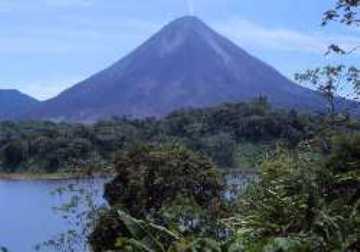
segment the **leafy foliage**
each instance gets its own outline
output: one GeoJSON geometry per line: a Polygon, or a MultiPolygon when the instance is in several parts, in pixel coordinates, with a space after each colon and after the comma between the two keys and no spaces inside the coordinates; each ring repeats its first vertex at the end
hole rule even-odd
{"type": "Polygon", "coordinates": [[[203,238],[191,240],[184,238],[181,234],[171,231],[166,228],[147,221],[136,219],[132,217],[124,212],[119,210],[117,213],[117,218],[122,229],[122,236],[116,239],[116,242],[114,247],[114,251],[157,252],[181,252],[194,251],[192,252],[201,251],[218,252],[225,251],[222,244],[215,241],[209,238],[203,238]]]}
{"type": "Polygon", "coordinates": [[[161,208],[164,203],[175,200],[179,195],[185,197],[193,197],[200,205],[204,206],[211,200],[220,196],[221,186],[220,177],[217,176],[214,165],[204,157],[197,155],[183,147],[175,145],[170,147],[166,146],[157,147],[145,146],[136,147],[129,151],[119,155],[115,160],[115,167],[117,174],[115,179],[105,187],[105,197],[111,205],[123,205],[134,216],[144,216],[153,209],[157,210],[161,208]]]}
{"type": "MultiPolygon", "coordinates": [[[[356,133],[341,134],[337,133],[332,136],[330,142],[331,153],[326,152],[316,144],[316,139],[302,143],[295,151],[279,147],[274,155],[263,162],[261,175],[258,182],[249,187],[248,191],[240,198],[232,216],[223,220],[231,229],[225,240],[219,240],[208,237],[191,236],[184,236],[180,233],[171,231],[164,227],[155,225],[156,229],[149,229],[153,224],[148,221],[140,221],[122,213],[122,218],[130,218],[145,230],[140,237],[132,233],[122,234],[118,245],[126,247],[118,247],[119,251],[238,251],[274,251],[359,251],[360,247],[360,148],[360,135],[356,133]],[[151,238],[162,245],[161,249],[150,244],[151,238]]],[[[126,229],[130,222],[121,220],[126,229]]]]}
{"type": "MultiPolygon", "coordinates": [[[[322,68],[316,68],[305,72],[300,74],[295,74],[295,79],[301,82],[313,85],[323,95],[326,100],[328,104],[328,108],[329,114],[333,115],[337,112],[342,112],[341,106],[339,106],[339,98],[340,94],[350,96],[347,98],[358,98],[357,96],[359,95],[358,91],[360,87],[360,80],[359,78],[360,70],[355,67],[350,67],[348,68],[343,65],[337,65],[335,66],[329,65],[322,68]]],[[[353,109],[357,110],[358,106],[353,109]]]]}
{"type": "MultiPolygon", "coordinates": [[[[348,26],[359,27],[360,21],[359,17],[359,13],[360,1],[358,0],[336,0],[335,7],[331,9],[326,11],[323,16],[322,25],[327,25],[331,22],[337,22],[344,25],[348,26]]],[[[348,55],[353,53],[357,51],[360,47],[358,44],[350,48],[345,48],[345,49],[340,46],[336,44],[330,44],[327,54],[334,52],[335,53],[341,55],[348,55]]]]}
{"type": "Polygon", "coordinates": [[[358,14],[358,10],[360,6],[360,1],[358,0],[337,0],[334,8],[329,10],[324,13],[323,20],[323,25],[327,24],[331,21],[335,21],[340,22],[347,25],[358,25],[360,21],[358,17],[359,13],[358,14]]]}
{"type": "Polygon", "coordinates": [[[271,108],[265,97],[261,97],[249,103],[228,104],[206,109],[192,109],[177,111],[162,119],[153,119],[149,118],[144,120],[121,118],[99,122],[93,125],[89,125],[43,122],[0,122],[0,170],[8,172],[60,172],[86,173],[90,163],[92,171],[98,171],[107,170],[111,165],[113,155],[118,151],[125,151],[136,143],[143,143],[154,144],[179,142],[194,151],[202,152],[207,155],[220,167],[232,167],[237,164],[234,161],[234,156],[238,145],[244,142],[273,144],[280,139],[293,146],[306,137],[317,127],[316,119],[309,115],[305,115],[290,111],[276,110],[271,108]]]}
{"type": "Polygon", "coordinates": [[[355,251],[359,249],[360,226],[359,211],[360,194],[359,165],[359,147],[360,135],[337,136],[332,141],[331,154],[323,160],[314,155],[314,150],[308,146],[299,149],[295,154],[280,150],[275,158],[264,162],[260,183],[250,189],[246,197],[239,201],[238,215],[228,220],[237,232],[237,238],[250,244],[263,244],[276,239],[289,239],[303,244],[303,251],[355,251]]]}
{"type": "Polygon", "coordinates": [[[66,252],[89,251],[89,243],[88,238],[90,234],[94,229],[96,222],[102,213],[106,211],[107,207],[96,200],[99,196],[98,183],[100,183],[99,178],[92,179],[88,178],[85,182],[81,181],[77,181],[70,183],[66,186],[56,189],[52,194],[57,197],[64,198],[64,197],[68,200],[60,206],[55,206],[54,210],[59,216],[65,220],[69,227],[67,231],[59,234],[51,239],[41,243],[34,248],[38,251],[61,251],[66,252]]]}
{"type": "Polygon", "coordinates": [[[121,223],[125,221],[117,216],[122,209],[134,217],[150,220],[157,224],[161,224],[170,227],[183,235],[217,236],[221,235],[216,230],[216,216],[220,216],[221,212],[222,182],[213,165],[207,158],[194,153],[179,145],[154,147],[150,146],[140,146],[118,156],[115,162],[117,175],[105,188],[105,196],[112,209],[101,218],[99,224],[92,235],[91,241],[96,252],[114,248],[115,241],[120,241],[114,235],[125,238],[128,233],[121,223]],[[213,227],[209,223],[214,223],[213,227]]]}

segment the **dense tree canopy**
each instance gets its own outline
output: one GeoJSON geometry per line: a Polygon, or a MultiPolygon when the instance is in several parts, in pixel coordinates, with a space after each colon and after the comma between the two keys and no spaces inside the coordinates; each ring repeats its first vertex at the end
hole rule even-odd
{"type": "Polygon", "coordinates": [[[178,145],[171,146],[139,146],[119,155],[115,160],[116,176],[112,181],[105,186],[105,197],[111,206],[111,210],[101,218],[99,223],[91,237],[91,242],[96,252],[115,248],[116,239],[120,237],[128,237],[128,232],[124,232],[124,227],[118,215],[118,211],[124,211],[135,217],[154,221],[158,224],[169,226],[175,225],[184,227],[176,230],[184,234],[188,233],[202,235],[204,231],[207,235],[215,230],[203,230],[203,222],[210,223],[216,222],[215,216],[219,215],[221,208],[220,204],[222,196],[223,186],[221,178],[212,162],[205,157],[178,145]]]}
{"type": "Polygon", "coordinates": [[[64,172],[69,171],[73,172],[82,171],[91,163],[93,168],[100,170],[111,165],[113,154],[120,150],[126,150],[131,146],[137,143],[144,143],[153,144],[178,142],[195,151],[199,151],[207,155],[220,167],[226,167],[239,168],[234,157],[239,155],[238,151],[238,145],[244,142],[261,143],[265,145],[273,145],[278,141],[282,141],[290,146],[294,146],[300,141],[315,132],[320,120],[314,116],[285,110],[272,109],[265,99],[261,97],[250,103],[225,104],[215,107],[204,109],[189,109],[177,111],[162,119],[155,119],[151,118],[142,120],[122,118],[99,122],[93,125],[88,125],[46,122],[0,122],[0,170],[11,172],[64,172]]]}
{"type": "MultiPolygon", "coordinates": [[[[203,236],[195,232],[190,235],[184,235],[176,228],[179,224],[160,223],[153,219],[145,219],[131,217],[130,212],[123,212],[127,207],[114,207],[107,219],[99,222],[103,234],[92,242],[97,251],[104,251],[101,246],[112,244],[111,248],[117,251],[165,251],[169,252],[178,251],[251,251],[255,252],[262,251],[297,251],[302,252],[309,251],[360,251],[360,182],[359,178],[360,164],[360,133],[336,133],[332,132],[331,137],[325,139],[328,143],[329,150],[318,144],[319,137],[305,141],[298,146],[295,151],[279,147],[273,156],[263,162],[260,176],[258,181],[249,187],[246,193],[241,195],[236,205],[230,212],[230,217],[218,216],[227,225],[223,226],[225,237],[221,238],[209,235],[203,236]],[[104,233],[111,236],[105,243],[101,243],[104,239],[104,233]]],[[[125,199],[121,193],[114,197],[132,203],[130,198],[125,199]]],[[[211,222],[207,221],[202,225],[212,227],[211,222]]],[[[161,160],[162,155],[155,155],[161,160]]],[[[122,185],[117,184],[118,189],[122,185]]],[[[143,191],[147,189],[138,189],[143,191]]]]}

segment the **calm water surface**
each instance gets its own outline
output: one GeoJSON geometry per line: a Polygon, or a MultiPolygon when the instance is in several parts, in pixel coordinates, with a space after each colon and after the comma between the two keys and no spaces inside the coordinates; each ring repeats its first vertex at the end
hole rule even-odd
{"type": "Polygon", "coordinates": [[[56,189],[71,184],[75,184],[86,187],[92,186],[98,189],[99,193],[93,196],[97,202],[101,203],[103,187],[105,180],[101,179],[94,181],[74,181],[70,180],[64,181],[0,181],[0,245],[8,248],[12,252],[30,252],[35,251],[34,246],[41,242],[48,240],[60,233],[69,229],[69,224],[53,211],[53,206],[59,206],[69,199],[69,195],[55,196],[50,194],[56,189]]]}

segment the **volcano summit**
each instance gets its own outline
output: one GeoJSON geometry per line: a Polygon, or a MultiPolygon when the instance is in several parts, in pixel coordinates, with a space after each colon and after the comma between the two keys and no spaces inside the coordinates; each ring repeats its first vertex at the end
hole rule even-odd
{"type": "Polygon", "coordinates": [[[246,101],[260,95],[267,96],[270,102],[277,107],[293,108],[309,110],[317,110],[324,106],[324,102],[318,93],[295,84],[282,75],[272,67],[252,56],[229,40],[210,28],[198,18],[191,16],[187,16],[176,20],[167,25],[134,51],[108,68],[96,74],[65,91],[56,97],[44,102],[26,116],[35,119],[46,119],[90,122],[115,116],[131,115],[136,117],[163,116],[176,109],[187,107],[200,107],[216,105],[225,102],[246,101]]]}

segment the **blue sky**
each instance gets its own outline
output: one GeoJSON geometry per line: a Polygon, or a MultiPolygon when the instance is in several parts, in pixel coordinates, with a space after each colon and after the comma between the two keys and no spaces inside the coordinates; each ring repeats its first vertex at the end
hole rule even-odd
{"type": "MultiPolygon", "coordinates": [[[[0,88],[15,88],[42,100],[49,98],[116,61],[131,51],[164,25],[177,17],[193,13],[202,19],[216,30],[229,38],[249,52],[272,65],[288,77],[308,67],[313,67],[327,63],[341,62],[343,60],[334,56],[326,58],[324,53],[328,44],[341,41],[349,48],[360,40],[360,32],[336,25],[325,28],[320,27],[322,13],[333,5],[333,0],[316,1],[312,0],[191,0],[82,0],[0,0],[0,88]]],[[[353,55],[347,62],[355,62],[359,60],[358,55],[353,55]]]]}

